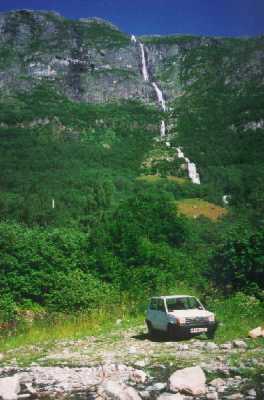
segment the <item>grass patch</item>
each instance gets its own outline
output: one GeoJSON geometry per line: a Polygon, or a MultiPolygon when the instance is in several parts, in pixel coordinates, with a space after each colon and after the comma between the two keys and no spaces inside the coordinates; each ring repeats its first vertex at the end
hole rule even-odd
{"type": "Polygon", "coordinates": [[[143,315],[133,316],[128,314],[124,315],[121,305],[118,313],[102,310],[92,313],[81,313],[74,315],[61,314],[58,316],[36,321],[32,325],[26,324],[20,324],[15,331],[10,331],[5,335],[0,336],[0,351],[6,351],[26,346],[41,345],[52,346],[55,341],[67,339],[75,340],[94,335],[104,335],[112,331],[123,329],[140,324],[143,320],[143,315]],[[116,321],[122,318],[122,323],[117,326],[116,321]]]}
{"type": "Polygon", "coordinates": [[[174,176],[168,176],[165,178],[163,178],[157,175],[145,175],[136,178],[137,180],[144,181],[150,183],[158,183],[164,181],[168,181],[173,182],[177,184],[184,184],[189,183],[188,179],[174,176]]]}
{"type": "MultiPolygon", "coordinates": [[[[215,312],[217,319],[220,323],[216,335],[216,341],[220,343],[235,339],[236,338],[247,338],[250,330],[262,325],[264,321],[263,304],[254,297],[247,296],[242,293],[238,293],[234,296],[223,299],[212,299],[211,304],[207,305],[209,309],[215,312]]],[[[250,343],[257,343],[261,344],[264,343],[264,339],[254,340],[251,339],[250,343]]]]}
{"type": "Polygon", "coordinates": [[[186,199],[177,201],[177,207],[179,213],[191,218],[195,218],[203,216],[213,221],[217,221],[229,212],[224,208],[208,202],[197,198],[193,199],[186,199]]]}

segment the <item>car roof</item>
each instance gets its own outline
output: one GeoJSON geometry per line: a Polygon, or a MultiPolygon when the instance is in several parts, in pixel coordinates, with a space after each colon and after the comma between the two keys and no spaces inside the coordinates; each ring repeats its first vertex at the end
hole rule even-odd
{"type": "Polygon", "coordinates": [[[151,301],[153,299],[171,299],[176,298],[189,297],[193,297],[195,296],[187,295],[170,295],[168,296],[159,296],[151,297],[151,301]]]}

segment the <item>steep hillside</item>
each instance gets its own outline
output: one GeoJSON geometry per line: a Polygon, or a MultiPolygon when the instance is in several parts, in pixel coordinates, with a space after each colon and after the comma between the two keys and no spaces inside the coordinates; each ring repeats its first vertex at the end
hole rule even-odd
{"type": "Polygon", "coordinates": [[[23,10],[0,14],[0,169],[0,253],[0,295],[0,319],[10,319],[15,313],[15,304],[40,304],[44,307],[61,311],[92,308],[102,301],[100,288],[116,302],[123,291],[139,298],[150,294],[175,289],[175,282],[194,284],[206,295],[212,293],[214,282],[224,291],[243,290],[263,297],[263,259],[260,255],[262,244],[264,167],[263,163],[264,103],[263,87],[264,38],[241,39],[213,38],[183,36],[131,38],[110,23],[97,19],[70,21],[54,13],[23,10]],[[203,212],[192,211],[198,204],[203,212]]]}
{"type": "Polygon", "coordinates": [[[24,10],[0,15],[0,25],[1,85],[7,92],[14,89],[30,90],[41,81],[50,81],[57,90],[71,98],[88,102],[103,102],[121,99],[150,99],[154,92],[142,81],[140,73],[140,55],[136,48],[131,44],[129,36],[121,32],[113,25],[99,19],[92,19],[77,21],[71,21],[51,12],[33,12],[24,10]]]}

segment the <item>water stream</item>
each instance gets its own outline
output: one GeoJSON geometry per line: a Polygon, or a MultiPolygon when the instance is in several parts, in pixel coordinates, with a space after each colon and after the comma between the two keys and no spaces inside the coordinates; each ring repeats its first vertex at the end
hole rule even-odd
{"type": "MultiPolygon", "coordinates": [[[[179,158],[183,158],[186,162],[188,171],[188,175],[193,184],[200,184],[200,177],[196,167],[195,163],[191,162],[184,154],[181,148],[177,148],[177,153],[179,158]]],[[[142,75],[145,81],[149,81],[149,73],[147,63],[146,51],[143,43],[137,41],[135,35],[132,35],[130,40],[136,44],[139,43],[141,54],[142,75]]],[[[162,90],[158,87],[157,83],[152,81],[151,84],[155,91],[157,98],[158,103],[160,104],[161,108],[165,113],[167,109],[166,102],[162,90]]],[[[160,126],[160,134],[161,138],[166,138],[166,125],[163,119],[160,126]]],[[[166,143],[167,146],[170,146],[169,140],[166,143]]]]}

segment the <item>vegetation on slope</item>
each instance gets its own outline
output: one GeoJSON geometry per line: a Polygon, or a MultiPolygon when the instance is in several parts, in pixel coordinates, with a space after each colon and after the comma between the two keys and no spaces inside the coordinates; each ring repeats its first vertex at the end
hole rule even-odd
{"type": "Polygon", "coordinates": [[[210,40],[206,43],[201,42],[199,46],[183,50],[184,55],[181,67],[180,76],[183,94],[175,100],[172,119],[177,122],[177,134],[174,140],[176,144],[183,146],[186,154],[197,163],[201,177],[202,182],[209,185],[215,194],[215,201],[219,201],[224,194],[231,195],[231,202],[239,209],[244,208],[247,215],[250,211],[257,222],[263,221],[263,194],[264,176],[263,152],[264,144],[264,112],[263,59],[264,51],[263,40],[259,38],[246,40],[234,40],[228,39],[210,40]]]}
{"type": "MultiPolygon", "coordinates": [[[[175,100],[170,117],[177,130],[171,144],[184,146],[185,154],[197,163],[202,180],[201,187],[185,181],[186,171],[181,168],[181,162],[173,156],[173,146],[167,152],[164,159],[154,138],[159,134],[160,112],[139,102],[122,102],[118,104],[97,105],[73,102],[58,93],[46,82],[30,93],[12,93],[0,99],[0,147],[1,151],[0,204],[0,280],[0,320],[6,322],[17,318],[21,309],[33,308],[59,312],[92,311],[111,298],[111,304],[120,304],[126,297],[139,314],[148,296],[177,290],[180,286],[194,287],[207,303],[223,294],[235,296],[240,306],[255,295],[257,321],[263,309],[264,272],[263,247],[263,161],[261,156],[263,147],[263,87],[259,79],[258,66],[248,82],[236,79],[236,62],[242,63],[247,54],[260,50],[261,43],[245,44],[245,52],[237,54],[227,40],[225,46],[200,44],[186,51],[180,78],[186,92],[175,100]],[[214,205],[213,216],[221,216],[216,223],[210,220],[208,201],[222,205],[222,194],[230,194],[232,200],[228,213],[214,205]],[[182,205],[197,203],[204,209],[199,218],[193,219],[187,218],[182,211],[182,205]]],[[[211,308],[221,307],[214,301],[211,308]]]]}

